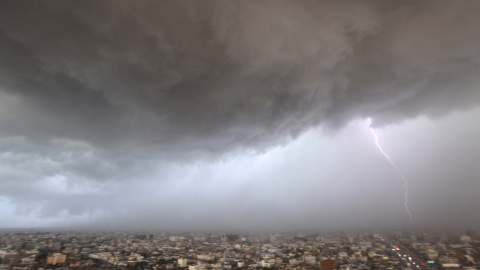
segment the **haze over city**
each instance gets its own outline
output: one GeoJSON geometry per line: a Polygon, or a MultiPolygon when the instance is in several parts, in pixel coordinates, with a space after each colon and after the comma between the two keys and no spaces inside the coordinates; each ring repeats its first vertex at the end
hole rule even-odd
{"type": "Polygon", "coordinates": [[[1,1],[0,6],[0,229],[54,227],[69,228],[196,230],[291,230],[394,228],[410,229],[480,229],[480,106],[480,1],[1,1]],[[405,210],[405,183],[376,145],[370,127],[374,129],[381,146],[408,181],[408,205],[413,221],[405,210]]]}

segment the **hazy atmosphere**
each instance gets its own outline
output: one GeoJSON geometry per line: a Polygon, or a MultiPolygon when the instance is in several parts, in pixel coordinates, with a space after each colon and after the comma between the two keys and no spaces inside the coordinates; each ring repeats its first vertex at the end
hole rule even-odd
{"type": "Polygon", "coordinates": [[[289,230],[347,228],[480,228],[480,1],[151,1],[1,1],[0,6],[0,228],[67,227],[125,229],[206,230],[289,230]],[[407,182],[409,207],[413,223],[405,208],[405,185],[402,174],[407,182]],[[373,129],[383,150],[395,165],[391,165],[374,142],[373,129]]]}

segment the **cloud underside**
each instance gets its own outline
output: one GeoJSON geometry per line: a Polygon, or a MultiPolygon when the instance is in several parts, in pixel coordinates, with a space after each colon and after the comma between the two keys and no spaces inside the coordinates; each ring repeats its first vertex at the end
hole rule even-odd
{"type": "Polygon", "coordinates": [[[70,139],[85,142],[101,148],[136,147],[154,147],[166,156],[197,152],[219,154],[242,148],[264,148],[296,136],[312,126],[338,127],[357,117],[371,117],[378,126],[421,115],[438,116],[455,109],[470,108],[478,103],[480,45],[478,3],[474,1],[418,2],[345,2],[323,1],[242,3],[232,2],[192,2],[118,1],[114,2],[82,1],[68,2],[12,1],[1,4],[0,41],[2,112],[0,127],[3,136],[24,136],[35,140],[70,139]]]}

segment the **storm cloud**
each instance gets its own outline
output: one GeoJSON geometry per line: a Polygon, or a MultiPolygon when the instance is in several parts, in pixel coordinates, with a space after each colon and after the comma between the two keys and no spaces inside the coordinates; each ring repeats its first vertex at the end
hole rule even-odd
{"type": "Polygon", "coordinates": [[[16,207],[29,213],[31,205],[40,204],[39,217],[58,216],[63,210],[72,215],[105,213],[122,204],[115,200],[101,200],[99,195],[122,186],[123,192],[138,182],[158,182],[163,190],[184,170],[182,166],[213,166],[208,164],[250,153],[265,154],[287,145],[314,129],[320,129],[334,136],[355,119],[372,118],[374,127],[384,127],[422,116],[437,119],[456,111],[466,111],[477,107],[480,101],[480,1],[280,1],[3,1],[0,5],[0,182],[0,194],[16,207]],[[54,195],[38,187],[64,187],[64,192],[54,195]],[[71,201],[68,207],[62,201],[71,201]]]}

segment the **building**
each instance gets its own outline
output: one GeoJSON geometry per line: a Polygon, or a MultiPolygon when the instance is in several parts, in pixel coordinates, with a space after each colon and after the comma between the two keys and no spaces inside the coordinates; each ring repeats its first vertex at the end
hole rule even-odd
{"type": "Polygon", "coordinates": [[[479,240],[478,234],[476,230],[467,230],[466,232],[466,236],[467,235],[473,240],[479,240]]]}
{"type": "Polygon", "coordinates": [[[335,260],[327,259],[320,262],[320,266],[321,270],[329,270],[338,269],[338,266],[336,261],[335,260]]]}
{"type": "Polygon", "coordinates": [[[177,264],[178,262],[178,267],[186,267],[188,263],[188,259],[178,259],[177,264]]]}
{"type": "Polygon", "coordinates": [[[460,237],[460,241],[465,242],[469,242],[471,241],[471,237],[467,235],[461,235],[460,237]]]}
{"type": "Polygon", "coordinates": [[[316,263],[316,257],[312,255],[306,255],[305,254],[304,259],[307,264],[315,265],[316,263]]]}
{"type": "Polygon", "coordinates": [[[439,253],[437,251],[430,249],[428,250],[427,251],[427,256],[430,261],[436,261],[438,259],[439,253]]]}
{"type": "Polygon", "coordinates": [[[55,265],[56,264],[64,263],[66,262],[66,258],[67,256],[63,254],[57,253],[55,253],[47,257],[46,263],[49,264],[55,265]]]}

